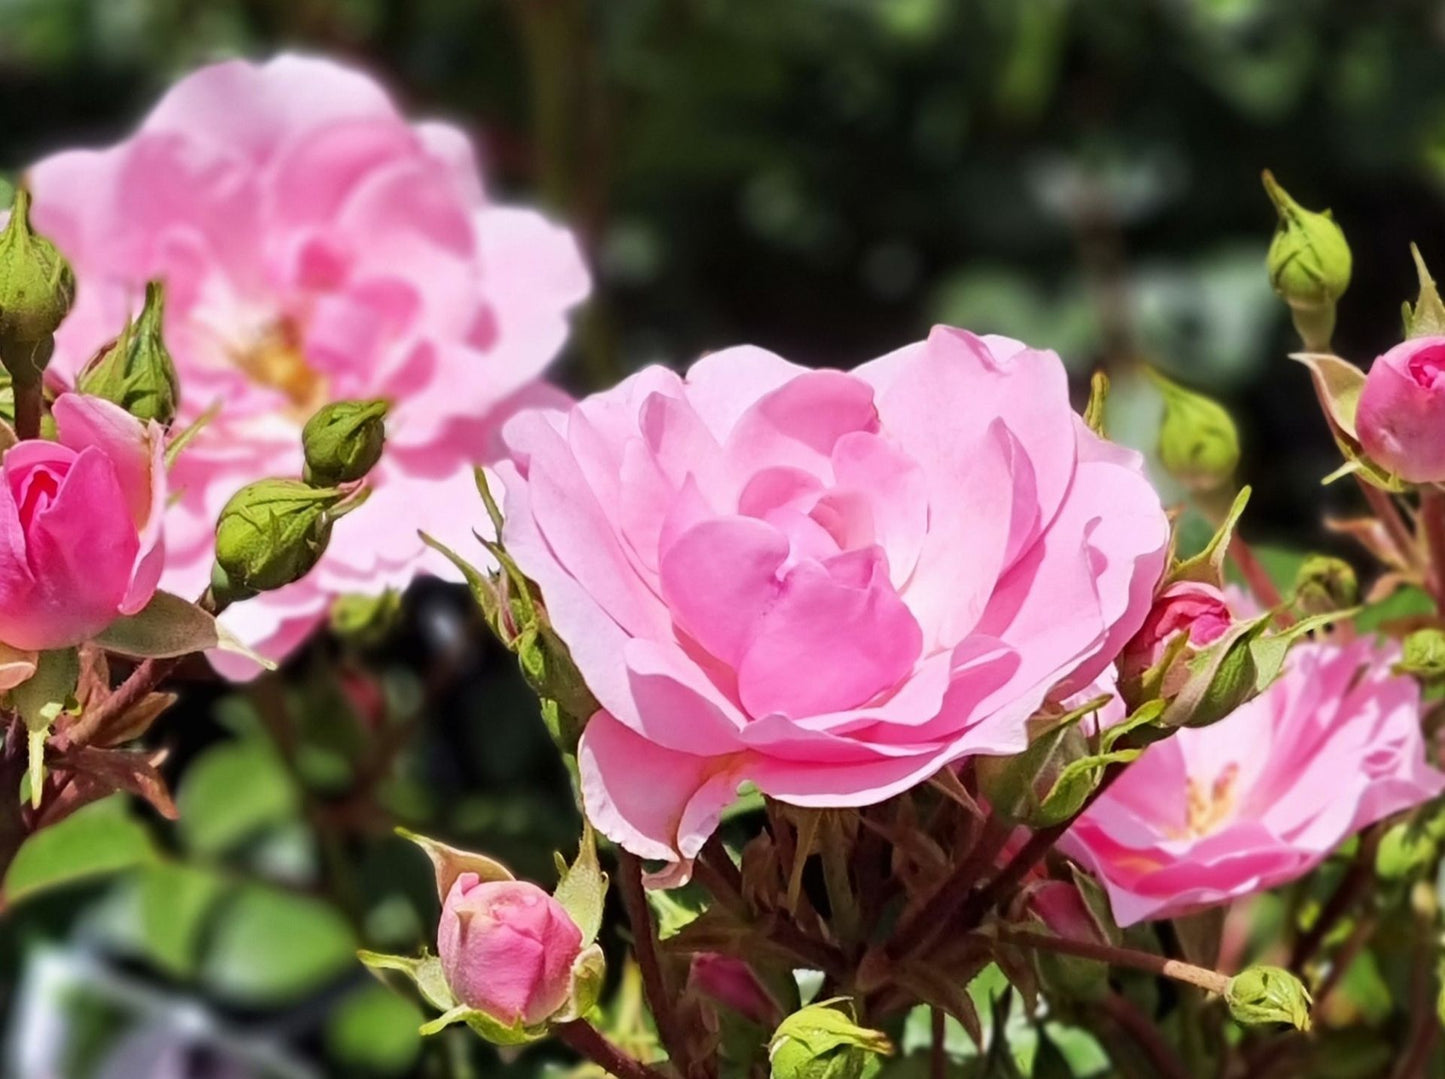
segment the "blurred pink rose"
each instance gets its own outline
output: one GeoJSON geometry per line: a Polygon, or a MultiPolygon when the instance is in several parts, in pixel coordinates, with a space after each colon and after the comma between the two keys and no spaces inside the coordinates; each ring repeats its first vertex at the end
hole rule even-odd
{"type": "MultiPolygon", "coordinates": [[[[1223,591],[1209,584],[1185,581],[1171,585],[1158,594],[1142,627],[1126,647],[1120,658],[1120,673],[1125,680],[1137,679],[1164,659],[1172,642],[1182,634],[1188,635],[1183,658],[1221,638],[1234,622],[1227,599],[1223,591]]],[[[1187,674],[1183,664],[1173,664],[1163,690],[1165,696],[1177,691],[1179,687],[1168,685],[1177,672],[1180,682],[1187,674]]]]}
{"type": "Polygon", "coordinates": [[[1103,881],[1119,925],[1179,915],[1286,883],[1313,869],[1346,837],[1373,822],[1440,794],[1445,777],[1427,763],[1422,733],[1420,692],[1414,680],[1390,673],[1391,649],[1362,638],[1346,646],[1308,642],[1292,649],[1284,676],[1263,694],[1213,726],[1181,731],[1148,749],[1082,816],[1059,846],[1103,881]]]}
{"type": "Polygon", "coordinates": [[[438,951],[447,983],[459,1002],[486,1013],[508,1027],[519,1020],[529,1027],[546,1020],[568,1000],[572,984],[572,968],[582,949],[582,933],[558,901],[532,883],[519,881],[480,882],[476,873],[461,873],[446,898],[438,929],[438,951]]]}
{"type": "Polygon", "coordinates": [[[610,837],[643,857],[673,860],[683,872],[743,780],[794,805],[843,806],[879,802],[965,755],[1014,753],[1026,745],[1026,721],[1050,693],[1082,688],[1106,667],[1142,623],[1165,560],[1168,522],[1133,453],[1096,438],[1070,409],[1065,371],[1055,354],[940,327],[930,337],[848,373],[805,369],[755,347],[734,348],[706,356],[684,378],[650,367],[568,411],[523,413],[503,432],[514,459],[499,466],[507,495],[505,541],[525,572],[539,583],[553,621],[600,704],[585,733],[579,759],[588,816],[610,837]]]}
{"type": "Polygon", "coordinates": [[[1406,481],[1418,483],[1445,481],[1445,337],[1424,337],[1401,343],[1377,358],[1368,372],[1356,414],[1356,428],[1363,448],[1372,460],[1406,481]]]}
{"type": "Polygon", "coordinates": [[[96,635],[119,616],[137,613],[152,599],[166,557],[161,525],[167,492],[163,430],[154,423],[144,424],[114,405],[94,397],[64,393],[53,405],[59,441],[27,440],[13,445],[3,456],[4,485],[0,490],[0,536],[8,555],[0,561],[0,642],[27,651],[66,648],[96,635]]]}
{"type": "MultiPolygon", "coordinates": [[[[145,280],[159,276],[167,285],[166,332],[181,378],[183,423],[219,402],[221,414],[185,452],[172,475],[181,496],[167,523],[171,547],[164,586],[189,597],[208,584],[214,522],[224,501],[242,484],[265,475],[300,475],[300,426],[318,406],[334,398],[390,399],[388,453],[373,474],[374,496],[336,530],[324,561],[302,582],[235,607],[224,620],[242,639],[270,657],[281,658],[317,627],[334,595],[403,586],[423,568],[450,575],[451,567],[424,552],[418,528],[466,544],[477,498],[470,468],[492,448],[499,418],[519,395],[528,395],[567,335],[567,310],[586,295],[589,281],[573,237],[535,212],[497,205],[486,196],[468,136],[450,125],[407,122],[381,87],[362,74],[320,59],[285,55],[261,66],[233,60],[203,69],[174,85],[130,139],[106,150],[62,152],[31,169],[35,220],[71,259],[80,281],[76,307],[59,332],[53,371],[68,378],[140,308],[145,280]]],[[[217,656],[229,674],[255,673],[248,660],[217,656]]]]}
{"type": "Polygon", "coordinates": [[[693,956],[689,972],[689,986],[751,1021],[770,1030],[782,1020],[783,1012],[779,1005],[762,985],[746,963],[734,957],[715,953],[700,953],[693,956]]]}

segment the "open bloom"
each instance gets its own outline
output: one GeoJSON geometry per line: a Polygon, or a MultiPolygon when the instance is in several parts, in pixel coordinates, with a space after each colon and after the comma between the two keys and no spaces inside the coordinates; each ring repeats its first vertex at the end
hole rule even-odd
{"type": "Polygon", "coordinates": [[[164,584],[189,598],[208,584],[214,522],[225,500],[246,482],[270,475],[301,475],[300,428],[319,406],[337,398],[389,399],[387,454],[371,475],[374,496],[336,532],[322,564],[301,582],[236,607],[223,618],[233,632],[263,653],[279,659],[322,620],[333,595],[403,586],[422,568],[451,573],[444,562],[428,560],[417,529],[451,536],[461,527],[457,506],[476,503],[471,469],[492,447],[499,416],[534,384],[565,338],[567,310],[587,292],[588,278],[572,236],[534,212],[497,205],[486,196],[469,139],[453,126],[407,123],[381,87],[360,73],[320,59],[284,56],[263,65],[232,61],[205,68],[174,85],[130,139],[106,150],[64,152],[33,167],[34,219],[70,259],[81,282],[74,311],[59,331],[52,371],[70,377],[139,310],[146,280],[160,277],[167,286],[165,333],[180,376],[182,423],[217,405],[220,413],[187,449],[172,476],[180,495],[167,524],[171,547],[164,584]]]}
{"type": "Polygon", "coordinates": [[[0,492],[0,539],[7,553],[0,561],[0,642],[22,652],[72,647],[99,633],[118,617],[139,612],[154,595],[166,556],[161,528],[167,498],[163,432],[155,423],[144,424],[103,399],[64,393],[53,405],[58,441],[24,440],[4,451],[0,492]]]}
{"type": "Polygon", "coordinates": [[[532,883],[520,881],[481,881],[476,873],[460,873],[446,897],[438,929],[438,952],[448,985],[459,1002],[484,1012],[508,1027],[519,1021],[525,1026],[538,1025],[562,1007],[571,994],[573,965],[582,950],[582,932],[557,900],[532,883]]]}
{"type": "Polygon", "coordinates": [[[1391,649],[1363,638],[1349,644],[1307,643],[1294,647],[1281,680],[1222,721],[1200,729],[1185,729],[1147,749],[1072,827],[1059,846],[1102,880],[1119,924],[1175,916],[1285,883],[1313,869],[1347,836],[1384,817],[1434,797],[1445,787],[1445,777],[1427,763],[1420,725],[1420,692],[1414,680],[1390,673],[1391,649]]]}
{"type": "Polygon", "coordinates": [[[498,466],[506,491],[505,542],[525,573],[539,584],[551,617],[601,707],[586,729],[579,753],[588,816],[606,834],[641,856],[688,864],[743,780],[794,805],[845,806],[879,802],[967,754],[1017,752],[1026,746],[1026,721],[1051,692],[1081,688],[1102,671],[1143,621],[1165,558],[1168,522],[1134,455],[1093,435],[1070,409],[1065,372],[1057,357],[1010,340],[939,327],[927,339],[849,372],[804,369],[758,348],[740,347],[706,356],[683,377],[652,367],[564,412],[525,412],[503,431],[513,459],[498,466]]]}
{"type": "Polygon", "coordinates": [[[1356,412],[1356,427],[1362,446],[1372,460],[1406,481],[1418,483],[1445,481],[1445,337],[1424,337],[1403,342],[1377,358],[1368,372],[1356,412]]]}

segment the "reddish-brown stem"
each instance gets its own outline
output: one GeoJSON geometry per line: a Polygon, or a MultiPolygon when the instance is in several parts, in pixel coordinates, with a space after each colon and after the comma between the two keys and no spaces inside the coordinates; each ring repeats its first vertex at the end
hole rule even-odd
{"type": "Polygon", "coordinates": [[[663,1073],[629,1056],[583,1019],[552,1026],[552,1033],[562,1042],[618,1079],[663,1079],[663,1073]]]}
{"type": "Polygon", "coordinates": [[[1397,553],[1402,565],[1408,567],[1418,565],[1420,557],[1419,548],[1414,536],[1402,516],[1396,503],[1392,496],[1357,475],[1356,479],[1370,508],[1380,522],[1397,553]]]}
{"type": "Polygon", "coordinates": [[[22,440],[40,438],[43,409],[43,388],[39,379],[31,382],[13,384],[15,425],[15,435],[22,440]]]}
{"type": "Polygon", "coordinates": [[[1313,956],[1334,926],[1351,908],[1372,883],[1375,854],[1381,833],[1380,828],[1370,828],[1362,837],[1355,858],[1307,931],[1297,939],[1291,951],[1289,968],[1298,973],[1313,956]]]}
{"type": "MultiPolygon", "coordinates": [[[[687,1075],[698,1073],[687,1051],[688,1043],[685,1032],[674,1009],[675,997],[668,987],[658,951],[655,925],[646,898],[643,882],[644,871],[640,860],[628,851],[619,849],[618,886],[634,939],[633,948],[642,978],[645,995],[662,1043],[680,1073],[687,1075]]],[[[708,1074],[705,1066],[699,1065],[700,1074],[708,1074]]]]}
{"type": "Polygon", "coordinates": [[[1190,1073],[1175,1051],[1162,1037],[1157,1026],[1130,1001],[1117,992],[1108,992],[1098,1004],[1105,1015],[1137,1044],[1161,1079],[1191,1079],[1190,1073]]]}
{"type": "Polygon", "coordinates": [[[85,746],[155,689],[160,683],[181,661],[176,658],[145,660],[96,708],[82,715],[65,730],[64,738],[69,747],[85,746]]]}
{"type": "Polygon", "coordinates": [[[1377,926],[1375,917],[1368,917],[1360,920],[1344,943],[1333,954],[1328,975],[1315,991],[1313,1009],[1318,1013],[1322,1013],[1324,1004],[1369,942],[1377,926]]]}
{"type": "Polygon", "coordinates": [[[946,1030],[945,1013],[937,1007],[931,1007],[931,1038],[930,1079],[947,1079],[948,1071],[948,1061],[946,1051],[946,1030]]]}
{"type": "Polygon", "coordinates": [[[1432,487],[1424,487],[1421,494],[1420,516],[1429,560],[1427,583],[1430,592],[1439,607],[1445,607],[1445,494],[1432,487]]]}
{"type": "MultiPolygon", "coordinates": [[[[1230,540],[1229,554],[1254,597],[1262,607],[1269,609],[1282,607],[1283,597],[1245,540],[1236,532],[1230,540]]],[[[1276,619],[1284,624],[1292,624],[1293,620],[1286,611],[1280,611],[1276,619]]]]}
{"type": "Polygon", "coordinates": [[[890,959],[897,960],[922,947],[947,925],[952,914],[964,904],[971,890],[991,869],[1014,830],[994,815],[988,818],[983,832],[966,855],[922,907],[901,926],[886,947],[890,959]]]}
{"type": "Polygon", "coordinates": [[[1094,942],[1058,937],[1045,933],[999,926],[998,933],[1000,940],[1011,944],[1099,961],[1111,965],[1140,970],[1194,986],[1219,995],[1226,994],[1231,980],[1229,976],[1208,968],[1151,953],[1094,942]]]}

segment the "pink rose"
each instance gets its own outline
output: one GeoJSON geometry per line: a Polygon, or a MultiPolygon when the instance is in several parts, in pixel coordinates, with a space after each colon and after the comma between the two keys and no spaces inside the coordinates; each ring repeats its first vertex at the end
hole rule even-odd
{"type": "Polygon", "coordinates": [[[52,406],[59,441],[25,440],[10,447],[3,456],[4,485],[0,490],[0,535],[8,555],[0,561],[0,641],[20,651],[34,651],[72,647],[98,634],[118,617],[139,612],[154,595],[165,558],[162,524],[167,492],[163,432],[155,423],[143,424],[106,400],[75,394],[62,394],[52,406]]]}
{"type": "Polygon", "coordinates": [[[1149,748],[1083,815],[1061,842],[1061,848],[1103,881],[1119,925],[1175,916],[1277,886],[1313,870],[1345,837],[1380,819],[1436,796],[1445,788],[1445,777],[1427,763],[1421,728],[1421,700],[1416,682],[1390,672],[1392,649],[1362,638],[1347,645],[1304,643],[1293,648],[1284,676],[1263,694],[1213,726],[1183,730],[1149,748]]]}
{"type": "MultiPolygon", "coordinates": [[[[1209,584],[1187,581],[1171,585],[1158,594],[1143,625],[1120,656],[1121,675],[1126,681],[1138,678],[1163,660],[1176,639],[1182,635],[1188,636],[1183,658],[1221,638],[1234,623],[1225,592],[1209,584]]],[[[1170,676],[1177,670],[1181,680],[1187,673],[1181,665],[1171,665],[1170,676]]],[[[1180,688],[1169,686],[1167,678],[1164,693],[1168,695],[1180,688]]]]}
{"type": "Polygon", "coordinates": [[[458,1002],[484,1012],[508,1027],[520,1020],[525,1027],[545,1021],[567,1001],[572,987],[572,967],[582,950],[582,933],[559,902],[532,883],[519,881],[480,882],[476,873],[460,873],[446,897],[438,929],[438,951],[446,980],[458,1002]]]}
{"type": "MultiPolygon", "coordinates": [[[[420,544],[418,528],[468,543],[458,507],[476,504],[471,467],[491,451],[499,417],[520,397],[538,393],[537,378],[567,336],[567,310],[586,295],[589,282],[572,235],[534,212],[498,205],[486,195],[468,137],[451,125],[408,123],[379,85],[356,71],[319,59],[285,55],[261,66],[235,60],[205,68],[174,85],[131,138],[107,150],[62,152],[31,169],[35,221],[68,255],[80,279],[76,307],[59,331],[53,371],[69,378],[140,309],[145,280],[158,276],[167,286],[166,335],[180,374],[182,423],[218,403],[222,411],[179,460],[172,480],[181,493],[168,522],[171,550],[164,580],[167,589],[192,597],[208,584],[215,519],[228,497],[246,481],[301,474],[300,427],[319,405],[337,398],[384,398],[392,402],[387,453],[373,474],[374,496],[337,528],[322,563],[304,581],[236,607],[223,619],[242,640],[275,659],[284,656],[321,622],[334,595],[403,586],[421,571],[454,572],[420,544]]],[[[255,673],[248,660],[217,656],[227,673],[255,673]]]]}
{"type": "Polygon", "coordinates": [[[747,964],[735,957],[712,953],[700,953],[693,956],[689,972],[689,986],[711,999],[731,1009],[752,1022],[770,1030],[782,1020],[783,1012],[779,1005],[762,985],[747,964]]]}
{"type": "Polygon", "coordinates": [[[1403,342],[1376,359],[1369,371],[1359,399],[1355,422],[1362,447],[1371,459],[1401,479],[1416,483],[1445,481],[1445,337],[1426,337],[1403,342]]]}
{"type": "Polygon", "coordinates": [[[652,367],[566,411],[516,416],[503,433],[514,459],[498,467],[506,490],[505,544],[542,591],[549,613],[602,709],[590,720],[579,752],[588,815],[604,833],[641,856],[689,864],[742,781],[793,805],[846,806],[879,802],[969,754],[1008,754],[1025,748],[1027,720],[1050,694],[1084,687],[1107,666],[1143,621],[1166,556],[1168,522],[1135,454],[1095,437],[1070,409],[1065,371],[1057,356],[1005,339],[938,327],[929,338],[847,373],[802,368],[755,347],[734,348],[706,356],[684,378],[652,367]]]}

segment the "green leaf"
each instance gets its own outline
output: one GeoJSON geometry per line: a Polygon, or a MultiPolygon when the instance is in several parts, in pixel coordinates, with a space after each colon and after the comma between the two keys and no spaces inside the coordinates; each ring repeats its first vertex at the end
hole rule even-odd
{"type": "Polygon", "coordinates": [[[581,931],[583,947],[590,945],[596,938],[602,923],[608,880],[607,874],[601,870],[597,856],[595,835],[590,822],[585,822],[576,860],[563,873],[554,892],[554,897],[568,913],[581,931]]]}
{"type": "Polygon", "coordinates": [[[167,973],[176,977],[187,977],[195,973],[199,963],[202,934],[209,916],[226,890],[225,880],[212,872],[182,863],[164,862],[143,870],[135,881],[142,945],[146,957],[167,973]]]}
{"type": "Polygon", "coordinates": [[[198,854],[215,855],[232,849],[266,827],[293,819],[298,813],[299,799],[291,779],[274,750],[258,737],[221,744],[206,751],[185,773],[176,801],[180,812],[179,829],[187,847],[198,854]]]}
{"type": "Polygon", "coordinates": [[[328,1018],[325,1033],[326,1046],[331,1056],[345,1068],[346,1074],[396,1075],[408,1072],[420,1052],[421,1040],[419,1028],[424,1019],[414,1004],[379,985],[366,985],[344,999],[328,1018]]]}
{"type": "Polygon", "coordinates": [[[6,904],[11,905],[50,889],[122,871],[155,861],[156,853],[149,831],[130,816],[124,796],[114,795],[85,807],[59,822],[32,834],[20,848],[5,877],[3,892],[6,904]]]}
{"type": "Polygon", "coordinates": [[[269,670],[276,669],[273,662],[253,652],[217,622],[214,616],[196,605],[170,593],[157,591],[148,605],[138,614],[116,620],[94,639],[97,644],[108,651],[135,658],[173,658],[214,649],[233,652],[247,657],[269,670]]]}
{"type": "Polygon", "coordinates": [[[355,960],[353,932],[341,914],[323,901],[256,885],[244,886],[218,911],[216,927],[202,969],[205,984],[226,1000],[247,1005],[273,1005],[289,1002],[316,990],[346,970],[355,960]]]}

